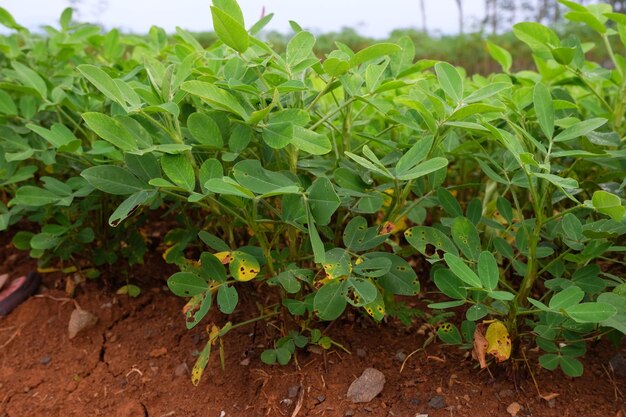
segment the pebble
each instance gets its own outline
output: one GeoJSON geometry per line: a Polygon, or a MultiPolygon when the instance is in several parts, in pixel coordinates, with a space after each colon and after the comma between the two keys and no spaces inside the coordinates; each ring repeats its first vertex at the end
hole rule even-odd
{"type": "Polygon", "coordinates": [[[290,399],[286,398],[282,400],[281,399],[280,403],[288,407],[292,405],[293,401],[290,399]]]}
{"type": "Polygon", "coordinates": [[[157,348],[150,351],[149,355],[153,358],[157,358],[166,355],[168,352],[167,348],[163,347],[159,348],[157,348]]]}
{"type": "Polygon", "coordinates": [[[417,398],[412,398],[411,400],[410,398],[410,403],[413,405],[418,405],[422,402],[417,398]]]}
{"type": "Polygon", "coordinates": [[[414,416],[415,417],[428,417],[428,414],[423,414],[419,413],[414,416]]]}
{"type": "Polygon", "coordinates": [[[377,396],[383,389],[386,381],[383,373],[373,368],[366,368],[363,372],[361,376],[356,379],[350,386],[347,393],[347,398],[354,403],[365,403],[369,402],[377,396]]]}
{"type": "Polygon", "coordinates": [[[360,348],[359,347],[356,351],[357,356],[360,358],[365,358],[366,356],[366,351],[364,349],[360,348]]]}
{"type": "Polygon", "coordinates": [[[288,398],[295,398],[298,394],[301,386],[295,385],[288,388],[288,398]]]}
{"type": "Polygon", "coordinates": [[[327,398],[323,395],[319,395],[321,396],[316,397],[316,401],[318,405],[319,404],[323,403],[326,399],[327,398]]]}
{"type": "Polygon", "coordinates": [[[520,411],[521,410],[521,406],[520,404],[516,402],[512,402],[507,408],[506,410],[512,417],[516,417],[520,411]]]}
{"type": "Polygon", "coordinates": [[[247,358],[243,359],[240,363],[241,366],[247,366],[249,365],[251,360],[250,359],[248,356],[247,358]]]}
{"type": "Polygon", "coordinates": [[[440,409],[444,408],[446,404],[445,401],[444,397],[440,395],[437,395],[433,397],[428,401],[428,405],[432,408],[436,409],[440,409]]]}
{"type": "Polygon", "coordinates": [[[354,416],[354,411],[352,410],[347,410],[344,414],[345,417],[350,417],[354,416]]]}
{"type": "Polygon", "coordinates": [[[556,400],[554,399],[550,399],[547,403],[549,408],[555,408],[556,406],[556,400]]]}
{"type": "Polygon", "coordinates": [[[395,356],[394,359],[399,362],[403,362],[406,358],[407,355],[403,352],[402,351],[398,351],[395,356]]]}
{"type": "Polygon", "coordinates": [[[40,364],[47,365],[51,362],[52,358],[49,356],[43,356],[39,361],[40,364]]]}
{"type": "Polygon", "coordinates": [[[182,363],[176,367],[174,372],[175,374],[175,376],[180,377],[185,376],[188,372],[188,367],[186,363],[182,363]]]}

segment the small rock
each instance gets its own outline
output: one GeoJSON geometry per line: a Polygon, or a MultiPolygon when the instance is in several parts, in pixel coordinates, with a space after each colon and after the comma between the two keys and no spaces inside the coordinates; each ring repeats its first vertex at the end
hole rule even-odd
{"type": "Polygon", "coordinates": [[[428,405],[432,408],[437,409],[441,409],[445,407],[446,405],[444,397],[440,395],[437,395],[433,397],[428,401],[428,405]]]}
{"type": "Polygon", "coordinates": [[[280,404],[288,407],[292,405],[293,401],[290,399],[286,398],[282,400],[281,399],[280,404]]]}
{"type": "Polygon", "coordinates": [[[98,317],[91,313],[85,310],[77,308],[71,313],[70,319],[68,324],[68,328],[69,338],[72,339],[80,332],[88,329],[94,326],[98,320],[98,317]]]}
{"type": "Polygon", "coordinates": [[[403,352],[402,351],[398,351],[395,356],[394,359],[399,362],[403,362],[406,358],[407,355],[403,352]]]}
{"type": "Polygon", "coordinates": [[[422,402],[417,398],[413,398],[409,401],[412,405],[416,405],[416,406],[420,404],[422,402]]]}
{"type": "Polygon", "coordinates": [[[610,367],[616,376],[622,377],[626,376],[626,362],[623,355],[620,352],[610,359],[609,364],[610,367]]]}
{"type": "Polygon", "coordinates": [[[188,367],[186,363],[182,363],[176,367],[174,372],[175,374],[175,376],[180,377],[184,376],[188,374],[188,367]]]}
{"type": "Polygon", "coordinates": [[[314,345],[310,345],[307,347],[307,351],[310,353],[314,354],[321,355],[324,353],[324,348],[323,350],[320,346],[314,345]]]}
{"type": "Polygon", "coordinates": [[[44,365],[48,365],[51,361],[52,360],[50,356],[43,356],[39,361],[40,364],[44,365]]]}
{"type": "Polygon", "coordinates": [[[365,358],[366,356],[367,355],[365,350],[361,348],[358,348],[356,351],[357,356],[360,358],[365,358]]]}
{"type": "Polygon", "coordinates": [[[347,410],[344,414],[345,417],[350,417],[354,416],[354,411],[352,410],[347,410]]]}
{"type": "Polygon", "coordinates": [[[155,349],[154,349],[150,351],[150,357],[155,358],[157,358],[166,355],[168,352],[167,348],[163,347],[155,349]]]}
{"type": "Polygon", "coordinates": [[[319,395],[321,396],[316,397],[316,404],[320,404],[324,402],[326,399],[327,398],[323,395],[319,395]]]}
{"type": "Polygon", "coordinates": [[[301,386],[295,385],[288,388],[288,398],[295,398],[298,394],[301,386]]]}
{"type": "Polygon", "coordinates": [[[423,414],[419,413],[414,416],[415,417],[428,417],[428,414],[423,414]]]}
{"type": "Polygon", "coordinates": [[[547,403],[549,408],[555,408],[556,406],[556,400],[554,399],[549,399],[547,403]]]}
{"type": "Polygon", "coordinates": [[[248,356],[247,358],[243,359],[240,363],[241,366],[247,366],[249,365],[251,360],[250,359],[248,356]]]}
{"type": "Polygon", "coordinates": [[[498,396],[501,398],[505,398],[513,396],[513,391],[509,389],[505,389],[498,392],[498,396]]]}
{"type": "Polygon", "coordinates": [[[441,394],[443,391],[442,387],[437,387],[436,389],[436,393],[441,394]]]}
{"type": "Polygon", "coordinates": [[[520,411],[521,410],[521,406],[520,404],[516,402],[512,402],[507,408],[506,410],[512,417],[516,417],[520,411]]]}
{"type": "Polygon", "coordinates": [[[386,381],[383,373],[373,368],[368,368],[363,371],[362,375],[355,380],[350,386],[347,393],[347,398],[354,403],[367,403],[376,397],[383,389],[386,381]]]}

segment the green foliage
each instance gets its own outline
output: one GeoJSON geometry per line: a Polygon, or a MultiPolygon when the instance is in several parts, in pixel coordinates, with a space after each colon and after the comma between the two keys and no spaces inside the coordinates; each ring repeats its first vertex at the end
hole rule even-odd
{"type": "MultiPolygon", "coordinates": [[[[486,47],[505,72],[468,77],[465,69],[435,60],[414,61],[416,50],[409,37],[353,49],[340,43],[322,59],[314,54],[319,40],[302,29],[280,51],[257,34],[269,17],[247,29],[235,0],[215,0],[211,9],[218,41],[206,48],[181,28],[170,41],[162,30],[153,27],[147,37],[124,36],[89,25],[73,24],[65,13],[60,30],[50,28],[48,37],[33,36],[3,14],[0,18],[15,30],[0,41],[0,186],[5,197],[0,205],[0,229],[5,230],[19,222],[32,222],[34,232],[18,232],[12,242],[45,265],[71,261],[78,268],[114,263],[120,256],[139,263],[146,249],[145,226],[150,209],[160,209],[175,225],[164,238],[164,259],[181,269],[167,280],[171,292],[188,300],[183,310],[188,328],[196,326],[210,314],[237,313],[240,295],[253,288],[258,295],[259,316],[234,324],[208,326],[209,339],[191,374],[197,385],[217,343],[223,364],[223,338],[232,328],[290,313],[299,330],[287,329],[261,359],[268,364],[289,362],[305,345],[340,346],[315,328],[318,321],[336,320],[349,308],[377,322],[395,316],[404,323],[419,315],[396,300],[396,296],[416,296],[429,278],[442,295],[430,307],[440,340],[468,347],[481,323],[497,320],[510,335],[515,356],[521,343],[535,343],[542,351],[541,366],[580,376],[586,340],[608,332],[624,333],[624,282],[611,269],[625,249],[618,243],[626,233],[624,129],[626,60],[611,49],[613,44],[624,39],[624,21],[607,10],[578,7],[565,16],[590,26],[610,53],[612,69],[585,59],[591,45],[572,38],[561,40],[557,33],[537,23],[518,23],[513,32],[531,49],[537,70],[514,72],[508,50],[492,42],[486,47]],[[431,264],[430,276],[414,267],[421,259],[431,264]],[[464,316],[460,329],[453,323],[454,310],[464,316]]],[[[137,296],[138,288],[127,283],[120,291],[137,296]]]]}

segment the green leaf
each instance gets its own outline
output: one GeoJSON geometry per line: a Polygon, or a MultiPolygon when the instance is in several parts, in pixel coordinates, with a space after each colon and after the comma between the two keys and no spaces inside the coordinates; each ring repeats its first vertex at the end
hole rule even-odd
{"type": "Polygon", "coordinates": [[[460,75],[454,66],[446,62],[440,62],[435,65],[435,70],[439,84],[448,97],[450,97],[457,104],[463,97],[463,81],[460,75]]]}
{"type": "Polygon", "coordinates": [[[577,305],[583,299],[585,294],[579,287],[575,286],[570,286],[564,290],[559,292],[552,296],[549,302],[549,308],[556,311],[577,305]]]}
{"type": "Polygon", "coordinates": [[[194,273],[188,272],[179,272],[172,275],[168,280],[167,284],[171,291],[176,295],[183,297],[191,297],[201,293],[207,290],[208,286],[207,282],[194,273]]]}
{"type": "Polygon", "coordinates": [[[496,82],[487,85],[473,92],[462,100],[466,103],[472,103],[482,101],[497,94],[503,90],[511,88],[513,86],[507,82],[496,82]]]}
{"type": "Polygon", "coordinates": [[[92,112],[83,113],[82,117],[90,129],[103,139],[124,151],[133,151],[139,149],[135,138],[130,131],[123,126],[120,122],[102,113],[92,112]]]}
{"type": "Polygon", "coordinates": [[[241,9],[236,0],[213,0],[212,2],[214,6],[224,12],[240,24],[240,25],[245,26],[244,18],[243,13],[241,9]]]}
{"type": "Polygon", "coordinates": [[[557,355],[552,353],[548,353],[550,354],[545,354],[540,356],[539,358],[539,362],[542,367],[551,371],[555,370],[558,366],[559,364],[560,356],[557,355]]]}
{"type": "Polygon", "coordinates": [[[601,190],[595,191],[592,197],[592,205],[595,210],[610,217],[614,220],[620,222],[626,212],[626,208],[622,206],[620,197],[614,194],[601,190]]]}
{"type": "Polygon", "coordinates": [[[38,93],[41,98],[47,98],[47,86],[44,80],[37,72],[21,63],[17,61],[11,61],[11,64],[16,73],[18,79],[24,86],[29,87],[33,89],[38,93]]]}
{"type": "Polygon", "coordinates": [[[412,180],[429,174],[444,168],[448,165],[448,159],[441,157],[436,157],[423,162],[422,162],[403,173],[395,175],[398,180],[412,180]]]}
{"type": "Polygon", "coordinates": [[[543,83],[536,83],[533,94],[533,100],[536,117],[543,132],[546,137],[551,140],[554,132],[554,108],[550,91],[543,83]]]}
{"type": "Polygon", "coordinates": [[[39,250],[45,250],[52,249],[62,242],[62,239],[52,234],[44,232],[34,235],[30,241],[30,245],[32,249],[39,250]]]}
{"type": "Polygon", "coordinates": [[[203,113],[195,112],[190,115],[187,120],[187,127],[193,138],[197,140],[200,144],[208,146],[212,148],[219,149],[224,145],[222,136],[219,128],[216,122],[209,116],[203,113]]]}
{"type": "Polygon", "coordinates": [[[488,51],[491,56],[495,61],[499,63],[505,73],[509,73],[512,63],[512,58],[510,53],[505,49],[491,42],[491,41],[487,40],[486,42],[488,51]]]}
{"type": "Polygon", "coordinates": [[[190,192],[193,192],[195,185],[195,175],[193,167],[187,155],[178,154],[180,155],[163,155],[161,159],[161,165],[163,170],[170,180],[180,187],[190,192]]]}
{"type": "Polygon", "coordinates": [[[130,284],[120,287],[116,292],[116,294],[125,295],[135,298],[139,296],[141,292],[141,289],[137,286],[135,285],[130,284]]]}
{"type": "Polygon", "coordinates": [[[249,281],[255,278],[260,271],[260,264],[256,257],[243,251],[233,251],[230,255],[231,260],[229,266],[229,272],[234,279],[238,281],[249,281]]]}
{"type": "Polygon", "coordinates": [[[306,212],[308,232],[310,241],[314,256],[314,261],[319,264],[325,263],[325,254],[324,245],[315,226],[315,221],[312,215],[311,210],[308,204],[304,204],[306,212]]]}
{"type": "Polygon", "coordinates": [[[257,194],[269,194],[286,187],[295,186],[294,181],[282,174],[264,169],[259,160],[244,160],[237,163],[233,168],[233,175],[240,184],[250,190],[252,190],[257,194]]]}
{"type": "Polygon", "coordinates": [[[226,285],[221,285],[218,290],[217,295],[217,301],[220,311],[225,314],[231,314],[237,306],[238,300],[238,295],[237,291],[234,287],[226,285]]]}
{"type": "Polygon", "coordinates": [[[571,140],[579,137],[584,136],[592,132],[607,123],[607,119],[601,118],[591,118],[577,123],[565,129],[557,135],[554,139],[555,142],[563,142],[571,140]]]}
{"type": "MultiPolygon", "coordinates": [[[[361,306],[369,304],[375,301],[377,297],[378,293],[376,286],[368,279],[354,278],[352,277],[347,280],[348,285],[352,290],[357,301],[354,306],[361,306]]],[[[378,259],[379,261],[382,259],[378,259]]]]}
{"type": "Polygon", "coordinates": [[[116,166],[106,165],[101,165],[88,168],[84,170],[81,174],[94,188],[110,194],[121,195],[129,195],[144,190],[149,189],[148,185],[142,182],[129,171],[127,169],[116,166]]]}
{"type": "Polygon", "coordinates": [[[291,143],[298,149],[313,155],[324,155],[332,150],[332,146],[328,137],[326,136],[300,126],[293,126],[293,137],[291,143]]]}
{"type": "Polygon", "coordinates": [[[159,178],[161,175],[161,169],[157,159],[153,153],[147,153],[143,155],[138,155],[127,153],[129,154],[124,155],[124,160],[128,169],[139,178],[145,181],[148,181],[154,178],[159,178]]]}
{"type": "Polygon", "coordinates": [[[224,11],[221,10],[211,5],[211,11],[213,22],[215,32],[222,42],[241,53],[245,52],[248,48],[250,44],[250,38],[243,24],[238,21],[237,18],[232,17],[224,11]]]}
{"type": "Polygon", "coordinates": [[[490,291],[494,290],[498,286],[499,280],[499,270],[497,262],[495,258],[492,253],[487,251],[484,251],[480,253],[478,261],[478,273],[480,278],[483,283],[484,288],[490,291]]]}
{"type": "Polygon", "coordinates": [[[320,177],[316,179],[308,190],[308,204],[312,215],[317,225],[325,225],[329,224],[332,216],[339,206],[340,204],[340,200],[332,184],[328,178],[324,177],[320,177]]]}
{"type": "Polygon", "coordinates": [[[316,293],[314,299],[314,309],[321,320],[336,320],[343,312],[347,304],[346,295],[346,288],[345,281],[336,280],[332,280],[321,287],[316,293]]]}
{"type": "Polygon", "coordinates": [[[462,338],[460,333],[457,327],[450,323],[444,323],[439,326],[437,330],[437,334],[441,341],[447,344],[453,345],[457,345],[462,343],[462,338]]]}
{"type": "Polygon", "coordinates": [[[371,252],[364,256],[367,259],[373,259],[384,258],[391,261],[391,266],[389,272],[377,279],[377,283],[385,290],[393,294],[410,296],[417,295],[420,291],[420,284],[416,273],[406,260],[396,255],[385,252],[371,252]]]}
{"type": "Polygon", "coordinates": [[[405,230],[404,235],[408,242],[422,254],[421,255],[439,257],[436,252],[433,254],[427,253],[427,245],[433,245],[436,250],[440,250],[451,253],[458,256],[459,252],[451,239],[438,229],[432,227],[418,226],[405,230]]]}
{"type": "Polygon", "coordinates": [[[472,222],[465,217],[458,217],[454,219],[451,228],[451,232],[452,238],[455,244],[468,259],[475,261],[477,261],[481,250],[481,242],[476,228],[472,222]]]}
{"type": "MultiPolygon", "coordinates": [[[[355,274],[367,277],[373,278],[380,277],[387,274],[390,270],[392,266],[391,260],[386,258],[367,258],[361,262],[354,265],[353,270],[355,274]]],[[[372,301],[371,299],[368,303],[372,301]]]]}
{"type": "Polygon", "coordinates": [[[35,207],[58,203],[61,197],[47,190],[33,186],[26,185],[17,189],[15,196],[10,204],[11,206],[18,205],[31,206],[35,207]]]}
{"type": "Polygon", "coordinates": [[[181,87],[182,90],[199,97],[214,107],[218,109],[233,113],[245,120],[248,116],[247,112],[232,94],[207,82],[194,80],[184,82],[181,87]]]}
{"type": "Polygon", "coordinates": [[[277,149],[281,149],[291,143],[294,137],[294,125],[290,122],[281,122],[277,123],[270,123],[265,127],[263,128],[262,133],[263,139],[266,144],[272,148],[277,149]]]}
{"type": "Polygon", "coordinates": [[[366,62],[385,56],[391,55],[401,51],[401,47],[396,44],[390,43],[379,43],[372,45],[365,48],[356,53],[350,60],[349,67],[354,67],[366,62]]]}
{"type": "Polygon", "coordinates": [[[580,22],[584,23],[591,28],[597,32],[602,35],[606,33],[607,29],[605,25],[596,17],[592,14],[587,11],[583,12],[579,11],[572,12],[564,13],[564,17],[569,20],[575,22],[580,22]]]}
{"type": "Polygon", "coordinates": [[[109,75],[99,68],[93,65],[84,64],[78,66],[77,70],[86,78],[102,93],[108,98],[126,109],[126,100],[119,86],[109,75]]]}
{"type": "Polygon", "coordinates": [[[191,329],[197,325],[207,314],[212,304],[212,291],[209,289],[193,296],[187,303],[183,309],[186,319],[186,325],[187,329],[191,329]]]}
{"type": "Polygon", "coordinates": [[[419,139],[416,142],[398,161],[396,165],[396,174],[401,175],[408,171],[420,162],[425,159],[430,151],[433,144],[434,138],[433,136],[427,136],[427,137],[419,139]]]}
{"type": "Polygon", "coordinates": [[[453,299],[465,300],[467,296],[467,290],[464,288],[465,284],[451,271],[447,269],[439,269],[435,272],[433,280],[435,284],[440,291],[447,296],[453,299]]]}
{"type": "Polygon", "coordinates": [[[9,94],[2,90],[0,90],[0,113],[7,115],[17,115],[17,109],[14,102],[9,94]]]}
{"type": "Polygon", "coordinates": [[[553,174],[539,173],[532,173],[537,177],[545,179],[551,183],[561,188],[566,189],[574,189],[579,187],[578,183],[575,179],[569,178],[563,178],[553,174]]]}
{"type": "Polygon", "coordinates": [[[479,320],[483,318],[489,314],[489,309],[488,311],[487,307],[481,304],[475,304],[470,307],[466,312],[466,319],[471,321],[475,321],[479,320]]]}
{"type": "Polygon", "coordinates": [[[471,287],[482,288],[482,282],[473,270],[465,264],[463,260],[457,256],[450,253],[444,254],[444,258],[450,269],[456,276],[464,282],[470,285],[471,287]]]}
{"type": "Polygon", "coordinates": [[[345,247],[357,252],[368,250],[373,248],[381,244],[386,240],[388,235],[380,235],[376,227],[367,227],[367,221],[364,217],[358,216],[350,220],[345,229],[343,235],[343,240],[345,247]]]}
{"type": "Polygon", "coordinates": [[[204,186],[208,191],[213,192],[219,194],[236,196],[245,198],[250,199],[254,198],[254,194],[246,188],[241,186],[229,177],[223,177],[221,178],[212,178],[205,182],[204,186]]]}
{"type": "Polygon", "coordinates": [[[109,217],[108,222],[110,226],[115,227],[122,221],[128,217],[129,217],[132,212],[136,210],[136,208],[142,205],[155,195],[155,192],[147,191],[141,190],[143,191],[138,191],[132,194],[121,203],[109,217]]]}
{"type": "Polygon", "coordinates": [[[315,42],[315,37],[309,32],[305,31],[301,31],[291,38],[286,47],[286,62],[292,68],[309,57],[312,53],[315,42]]]}
{"type": "Polygon", "coordinates": [[[577,359],[571,357],[565,356],[561,356],[559,359],[559,363],[561,368],[565,374],[571,377],[577,377],[582,376],[583,372],[583,364],[577,359]]]}
{"type": "Polygon", "coordinates": [[[459,120],[463,120],[474,115],[482,113],[499,113],[504,111],[505,109],[502,107],[481,103],[474,103],[472,104],[464,105],[456,110],[448,117],[448,121],[450,122],[459,120]]]}
{"type": "Polygon", "coordinates": [[[607,303],[591,302],[586,302],[569,307],[565,309],[567,315],[577,322],[580,323],[598,323],[608,319],[615,315],[617,312],[616,308],[612,305],[607,303]]]}
{"type": "Polygon", "coordinates": [[[459,204],[453,195],[446,188],[440,187],[437,190],[437,198],[439,203],[446,212],[450,215],[454,217],[459,217],[463,215],[461,208],[459,204]]]}

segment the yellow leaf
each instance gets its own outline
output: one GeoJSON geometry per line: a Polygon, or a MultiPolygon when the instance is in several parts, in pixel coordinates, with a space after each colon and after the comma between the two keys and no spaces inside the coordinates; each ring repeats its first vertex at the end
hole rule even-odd
{"type": "Polygon", "coordinates": [[[193,385],[197,386],[199,383],[202,375],[207,365],[210,356],[211,350],[212,342],[210,339],[205,346],[203,350],[199,356],[192,370],[192,377],[191,375],[193,385]]]}
{"type": "Polygon", "coordinates": [[[231,262],[232,259],[231,255],[231,251],[225,251],[223,252],[219,252],[214,254],[215,257],[219,259],[221,263],[225,265],[231,262]]]}
{"type": "Polygon", "coordinates": [[[249,281],[256,277],[260,270],[259,263],[255,257],[244,252],[238,251],[234,251],[230,253],[230,262],[229,269],[233,278],[238,281],[249,281]]]}
{"type": "Polygon", "coordinates": [[[488,343],[487,353],[493,356],[497,362],[501,362],[510,358],[512,345],[508,330],[503,322],[498,320],[496,320],[488,326],[485,336],[488,343]]]}

